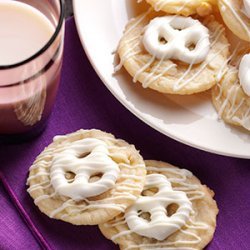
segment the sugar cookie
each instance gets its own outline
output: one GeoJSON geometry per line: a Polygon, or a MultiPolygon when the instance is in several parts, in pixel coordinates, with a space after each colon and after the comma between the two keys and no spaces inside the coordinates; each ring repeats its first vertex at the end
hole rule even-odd
{"type": "Polygon", "coordinates": [[[78,225],[83,225],[87,224],[91,225],[105,222],[122,212],[137,199],[143,188],[146,173],[145,166],[142,158],[136,149],[131,145],[122,140],[115,139],[113,135],[97,130],[81,130],[64,136],[56,136],[53,141],[37,158],[31,167],[27,182],[29,186],[28,191],[41,211],[50,217],[58,219],[78,225]]]}
{"type": "Polygon", "coordinates": [[[218,4],[219,6],[220,12],[225,23],[232,32],[237,36],[243,40],[248,41],[250,41],[250,0],[218,0],[218,4]]]}
{"type": "Polygon", "coordinates": [[[151,249],[183,249],[187,250],[196,249],[202,249],[212,240],[216,225],[216,217],[218,210],[216,203],[212,198],[214,194],[211,190],[204,185],[190,172],[184,169],[180,169],[164,162],[152,161],[146,161],[147,171],[148,171],[144,189],[141,196],[138,199],[135,204],[128,208],[125,212],[125,214],[121,214],[112,220],[101,225],[99,227],[103,234],[109,239],[120,246],[120,249],[127,250],[132,249],[136,250],[151,249]]]}
{"type": "Polygon", "coordinates": [[[175,16],[167,16],[161,12],[161,15],[151,10],[130,21],[126,27],[125,32],[118,46],[118,53],[120,57],[120,63],[114,70],[119,70],[123,65],[133,78],[133,82],[140,81],[144,88],[150,88],[163,93],[180,94],[191,94],[204,91],[212,87],[216,82],[215,77],[221,68],[226,62],[229,51],[228,49],[229,45],[225,36],[224,27],[211,17],[205,19],[201,22],[197,19],[189,17],[175,16]]]}
{"type": "Polygon", "coordinates": [[[219,118],[230,124],[240,126],[250,131],[250,54],[250,50],[248,49],[240,51],[236,50],[232,54],[229,64],[228,68],[226,68],[225,73],[218,79],[218,83],[212,90],[212,100],[215,107],[218,113],[219,118]]]}
{"type": "Polygon", "coordinates": [[[154,9],[156,11],[163,11],[167,13],[188,16],[198,13],[199,15],[203,16],[211,14],[213,10],[213,6],[217,5],[215,0],[146,0],[154,9]]]}

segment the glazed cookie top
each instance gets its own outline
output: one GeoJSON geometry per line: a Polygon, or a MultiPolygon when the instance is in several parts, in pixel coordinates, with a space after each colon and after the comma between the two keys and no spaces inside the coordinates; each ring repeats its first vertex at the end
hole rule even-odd
{"type": "Polygon", "coordinates": [[[118,46],[118,53],[120,57],[120,63],[114,70],[119,70],[123,65],[133,78],[134,82],[139,81],[145,89],[148,87],[163,93],[180,94],[191,94],[204,91],[210,88],[216,84],[215,77],[223,65],[227,63],[227,57],[229,53],[229,45],[225,35],[225,28],[220,24],[211,16],[204,19],[197,19],[190,17],[166,15],[163,13],[157,13],[149,9],[147,12],[131,20],[126,27],[124,34],[118,46]]]}
{"type": "Polygon", "coordinates": [[[121,249],[159,249],[163,248],[176,249],[201,249],[205,247],[213,237],[216,223],[216,216],[218,212],[216,203],[212,198],[214,193],[206,187],[202,185],[197,178],[192,175],[192,173],[184,169],[180,169],[163,162],[151,161],[146,161],[146,164],[148,173],[142,194],[133,206],[128,208],[125,213],[106,223],[99,226],[104,235],[108,238],[119,244],[121,249]]]}
{"type": "Polygon", "coordinates": [[[167,13],[173,14],[177,14],[185,16],[189,16],[197,13],[202,16],[208,15],[212,13],[213,9],[213,6],[216,6],[216,1],[214,0],[146,0],[154,9],[156,11],[163,11],[167,13]]]}
{"type": "Polygon", "coordinates": [[[232,51],[228,64],[222,72],[218,78],[218,82],[216,86],[212,89],[212,100],[215,107],[218,112],[218,117],[231,124],[241,126],[249,131],[250,131],[250,65],[250,50],[248,46],[246,48],[245,44],[239,43],[239,45],[232,51]]]}
{"type": "Polygon", "coordinates": [[[145,175],[145,167],[142,158],[135,148],[124,141],[116,139],[110,134],[97,130],[80,130],[76,132],[65,136],[56,136],[53,142],[39,155],[34,163],[31,167],[28,182],[29,187],[28,191],[34,199],[40,210],[53,218],[61,219],[76,224],[97,224],[101,222],[106,221],[123,211],[138,197],[143,187],[145,175]]]}
{"type": "Polygon", "coordinates": [[[232,32],[241,39],[249,42],[250,40],[250,1],[248,0],[218,0],[218,1],[220,12],[222,16],[225,23],[232,32]]]}

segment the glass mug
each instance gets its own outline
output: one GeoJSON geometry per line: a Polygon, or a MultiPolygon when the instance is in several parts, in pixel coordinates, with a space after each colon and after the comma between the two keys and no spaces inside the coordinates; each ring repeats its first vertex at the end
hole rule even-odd
{"type": "MultiPolygon", "coordinates": [[[[0,23],[0,29],[5,30],[7,35],[11,32],[22,32],[21,34],[27,38],[26,40],[18,41],[19,45],[10,49],[14,52],[4,54],[4,48],[0,54],[0,141],[9,138],[28,138],[38,134],[45,128],[46,122],[51,112],[54,102],[59,84],[62,62],[64,39],[64,0],[23,0],[18,1],[8,0],[0,0],[0,23]],[[4,27],[15,24],[7,24],[10,20],[17,12],[24,17],[17,16],[13,18],[20,18],[18,27],[4,27]],[[18,61],[18,57],[23,58],[21,54],[34,48],[34,52],[24,59],[18,61]],[[47,35],[47,40],[37,51],[33,43],[38,44],[40,39],[46,39],[47,35]],[[9,16],[4,25],[1,22],[5,18],[4,13],[9,16]],[[5,56],[1,61],[1,54],[5,56]],[[40,25],[37,29],[35,24],[40,25]]],[[[4,45],[0,42],[0,46],[10,46],[12,42],[9,36],[4,45]]],[[[0,31],[1,39],[5,37],[0,31]]]]}

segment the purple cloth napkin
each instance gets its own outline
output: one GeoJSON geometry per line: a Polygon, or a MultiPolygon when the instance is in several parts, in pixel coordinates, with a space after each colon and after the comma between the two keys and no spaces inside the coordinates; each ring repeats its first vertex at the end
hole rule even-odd
{"type": "Polygon", "coordinates": [[[0,147],[0,169],[2,176],[0,183],[0,249],[58,249],[110,250],[119,248],[110,241],[105,239],[95,226],[75,226],[59,221],[50,219],[39,211],[26,191],[26,181],[28,170],[35,158],[51,141],[54,135],[69,133],[81,128],[97,128],[111,133],[136,145],[145,159],[152,159],[166,161],[178,166],[189,169],[204,183],[214,190],[220,211],[218,218],[218,223],[214,239],[207,249],[212,250],[250,249],[250,161],[220,156],[204,152],[179,143],[159,133],[143,123],[122,106],[105,87],[98,77],[88,61],[80,43],[75,26],[74,19],[69,19],[66,26],[65,51],[61,85],[53,112],[49,121],[47,128],[41,136],[28,143],[24,143],[17,145],[6,145],[0,147]]]}

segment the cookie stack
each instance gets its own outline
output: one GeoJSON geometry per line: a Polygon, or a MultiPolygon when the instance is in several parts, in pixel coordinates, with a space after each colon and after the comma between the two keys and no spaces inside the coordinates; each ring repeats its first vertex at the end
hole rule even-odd
{"type": "Polygon", "coordinates": [[[77,225],[98,225],[102,233],[123,249],[203,249],[211,240],[215,231],[218,209],[216,203],[213,198],[214,194],[209,188],[202,184],[190,171],[178,168],[167,163],[151,160],[145,162],[135,147],[120,139],[116,139],[113,135],[94,129],[92,130],[82,130],[63,136],[56,136],[53,141],[37,158],[30,168],[29,176],[27,181],[29,193],[40,210],[51,218],[59,219],[77,225]]]}
{"type": "Polygon", "coordinates": [[[218,117],[228,123],[240,126],[250,131],[250,23],[250,0],[245,0],[145,0],[150,4],[147,11],[139,16],[132,19],[126,26],[124,34],[119,43],[117,51],[121,61],[115,68],[116,72],[123,66],[132,77],[134,82],[140,82],[144,88],[148,88],[166,94],[191,95],[205,91],[211,90],[211,99],[218,113],[218,117]]]}

